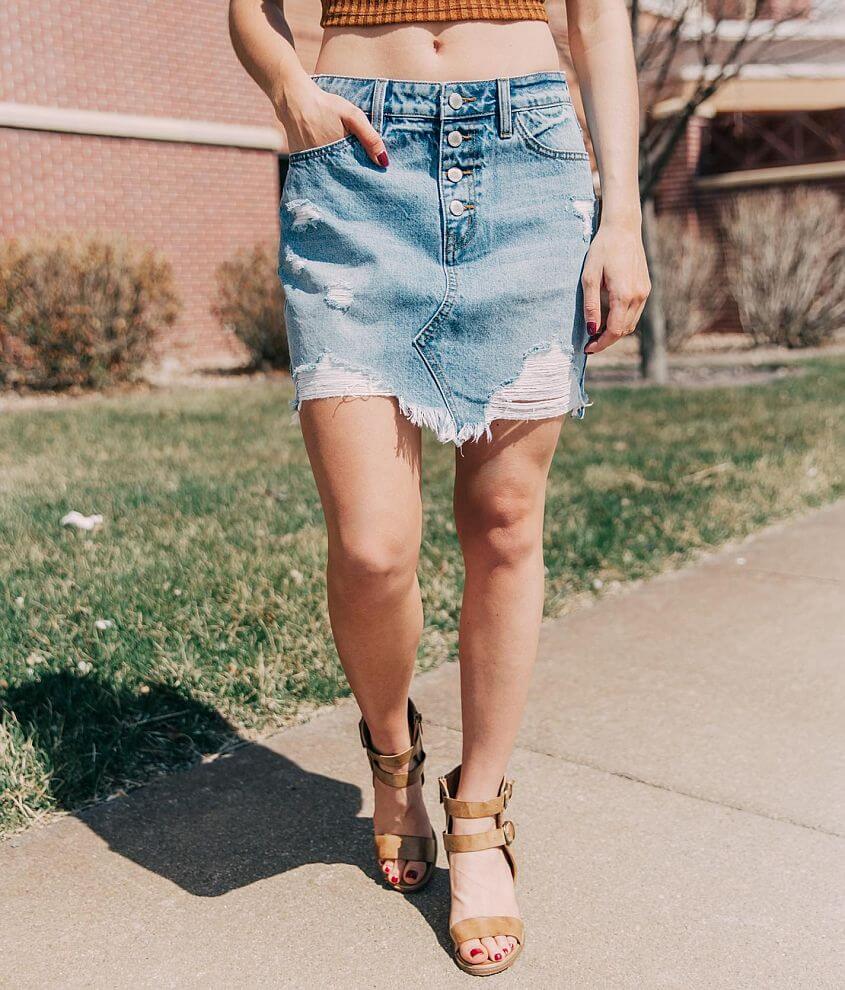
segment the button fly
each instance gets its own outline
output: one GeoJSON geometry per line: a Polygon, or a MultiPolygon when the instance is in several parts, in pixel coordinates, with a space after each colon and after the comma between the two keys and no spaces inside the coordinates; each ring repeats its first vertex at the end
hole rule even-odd
{"type": "Polygon", "coordinates": [[[456,183],[460,181],[463,177],[463,171],[458,167],[453,166],[447,170],[447,177],[451,182],[456,183]]]}
{"type": "Polygon", "coordinates": [[[456,92],[449,94],[448,103],[452,109],[457,110],[461,108],[464,102],[463,96],[456,92]]]}
{"type": "Polygon", "coordinates": [[[456,148],[460,146],[464,139],[462,134],[458,131],[451,131],[447,137],[447,142],[451,147],[456,148]]]}
{"type": "Polygon", "coordinates": [[[449,211],[453,216],[458,217],[464,213],[465,209],[464,203],[458,200],[452,200],[449,205],[449,211]]]}

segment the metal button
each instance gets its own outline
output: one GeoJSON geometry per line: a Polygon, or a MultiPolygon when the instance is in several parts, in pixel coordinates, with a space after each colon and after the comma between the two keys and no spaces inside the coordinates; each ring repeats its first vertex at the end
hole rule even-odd
{"type": "Polygon", "coordinates": [[[447,137],[447,142],[451,147],[456,148],[460,146],[464,139],[462,134],[458,131],[451,131],[447,137]]]}
{"type": "Polygon", "coordinates": [[[456,183],[460,181],[463,177],[463,172],[461,168],[453,166],[448,169],[447,173],[447,177],[451,182],[456,183]]]}
{"type": "Polygon", "coordinates": [[[464,102],[463,98],[458,92],[453,92],[449,95],[448,104],[452,109],[457,110],[461,108],[464,102]]]}
{"type": "Polygon", "coordinates": [[[453,216],[458,217],[464,213],[465,209],[464,203],[458,200],[452,200],[449,205],[449,211],[453,216]]]}

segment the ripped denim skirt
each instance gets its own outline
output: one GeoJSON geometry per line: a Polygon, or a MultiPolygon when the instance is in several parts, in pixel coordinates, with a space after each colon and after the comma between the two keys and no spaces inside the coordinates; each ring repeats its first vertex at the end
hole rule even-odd
{"type": "Polygon", "coordinates": [[[458,444],[487,435],[494,420],[536,420],[572,413],[580,418],[588,402],[584,387],[586,331],[579,277],[595,227],[595,199],[590,165],[565,77],[557,71],[506,79],[453,83],[314,76],[317,85],[362,107],[382,136],[390,159],[387,169],[376,166],[353,135],[324,146],[291,154],[281,202],[280,274],[285,292],[285,314],[295,389],[294,409],[305,400],[341,396],[393,396],[410,422],[433,429],[441,441],[458,444]]]}

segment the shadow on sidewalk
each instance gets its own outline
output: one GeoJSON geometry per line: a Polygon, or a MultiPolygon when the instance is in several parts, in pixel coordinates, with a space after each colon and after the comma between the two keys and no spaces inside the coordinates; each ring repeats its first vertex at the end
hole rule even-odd
{"type": "MultiPolygon", "coordinates": [[[[371,818],[361,818],[362,796],[358,786],[305,770],[289,759],[259,744],[249,744],[184,772],[162,777],[116,800],[102,802],[76,814],[78,818],[105,841],[113,852],[168,880],[195,897],[214,897],[309,864],[348,864],[359,868],[371,882],[383,886],[376,873],[371,818]]],[[[237,732],[213,709],[161,685],[144,695],[91,679],[55,673],[11,693],[6,700],[50,763],[58,802],[69,806],[71,794],[62,794],[62,783],[82,773],[78,766],[85,760],[99,765],[99,780],[120,780],[161,764],[171,743],[187,740],[195,757],[207,747],[238,741],[237,732]],[[132,753],[133,759],[121,766],[121,754],[132,753]],[[138,765],[137,753],[146,753],[145,765],[138,765]]],[[[440,868],[428,888],[410,899],[448,950],[446,872],[440,868]]]]}

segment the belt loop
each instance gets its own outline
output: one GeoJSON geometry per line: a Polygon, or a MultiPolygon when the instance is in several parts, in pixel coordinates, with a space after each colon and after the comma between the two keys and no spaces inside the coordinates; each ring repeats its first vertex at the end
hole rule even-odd
{"type": "Polygon", "coordinates": [[[374,83],[372,96],[371,115],[371,120],[373,128],[381,135],[383,127],[384,108],[387,80],[384,78],[377,78],[374,83]]]}
{"type": "Polygon", "coordinates": [[[497,102],[499,133],[500,138],[512,138],[513,130],[511,103],[510,80],[506,78],[499,78],[497,81],[497,102]]]}

